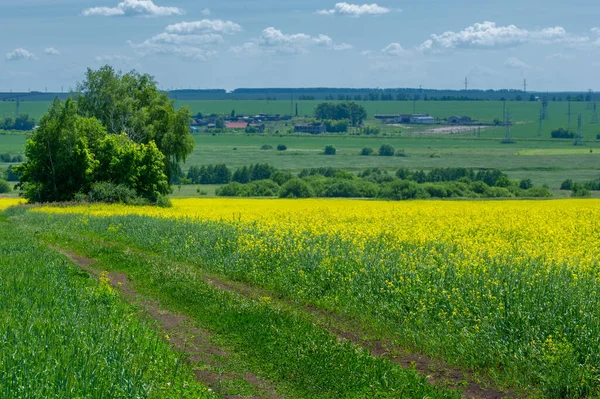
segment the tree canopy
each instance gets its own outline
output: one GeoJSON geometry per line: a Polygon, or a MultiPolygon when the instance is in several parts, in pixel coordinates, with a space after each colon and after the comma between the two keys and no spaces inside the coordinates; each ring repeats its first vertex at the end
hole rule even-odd
{"type": "Polygon", "coordinates": [[[65,102],[56,99],[46,115],[42,117],[40,124],[26,144],[25,151],[27,162],[14,168],[20,179],[19,185],[26,200],[37,202],[55,202],[72,200],[79,194],[88,194],[94,183],[103,182],[126,186],[134,190],[140,196],[151,201],[156,201],[160,196],[168,193],[170,188],[164,170],[164,157],[153,141],[147,144],[137,144],[125,135],[107,135],[106,128],[95,118],[90,118],[79,115],[77,103],[70,99],[65,102]]]}
{"type": "Polygon", "coordinates": [[[322,103],[317,106],[315,110],[315,117],[320,120],[349,120],[352,126],[360,126],[367,117],[366,109],[362,106],[354,102],[344,102],[339,104],[331,103],[322,103]]]}
{"type": "Polygon", "coordinates": [[[134,71],[124,74],[107,65],[97,70],[88,69],[84,81],[79,84],[77,102],[80,114],[85,117],[95,117],[104,126],[109,134],[125,134],[134,142],[140,144],[148,144],[153,141],[164,156],[165,170],[170,182],[180,162],[184,162],[194,147],[194,141],[189,131],[190,112],[186,106],[176,111],[173,103],[166,94],[159,91],[156,83],[151,76],[134,71]]]}

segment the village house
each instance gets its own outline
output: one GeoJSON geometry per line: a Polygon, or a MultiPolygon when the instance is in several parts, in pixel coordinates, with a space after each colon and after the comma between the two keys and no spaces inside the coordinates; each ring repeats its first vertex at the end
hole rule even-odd
{"type": "Polygon", "coordinates": [[[299,133],[322,134],[326,132],[326,127],[324,123],[314,123],[310,124],[299,124],[295,125],[295,127],[294,132],[299,133]]]}

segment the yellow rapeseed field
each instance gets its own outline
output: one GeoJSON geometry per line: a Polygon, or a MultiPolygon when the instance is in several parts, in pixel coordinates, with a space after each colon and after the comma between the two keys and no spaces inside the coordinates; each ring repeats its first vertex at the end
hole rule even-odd
{"type": "MultiPolygon", "coordinates": [[[[598,264],[600,252],[600,200],[504,201],[424,201],[402,202],[340,200],[268,200],[246,199],[173,199],[173,208],[135,207],[115,205],[99,205],[58,208],[54,207],[35,208],[34,212],[55,213],[77,213],[98,216],[135,214],[161,218],[210,220],[231,223],[242,226],[251,224],[263,231],[268,231],[272,237],[295,235],[299,240],[306,235],[338,235],[353,243],[359,252],[365,240],[377,237],[385,237],[386,245],[392,246],[403,243],[423,244],[434,243],[452,243],[465,268],[486,267],[481,261],[488,257],[510,259],[518,265],[520,258],[541,259],[549,266],[558,263],[567,264],[581,270],[589,270],[598,264]]],[[[255,237],[247,237],[247,245],[256,246],[255,237]]]]}

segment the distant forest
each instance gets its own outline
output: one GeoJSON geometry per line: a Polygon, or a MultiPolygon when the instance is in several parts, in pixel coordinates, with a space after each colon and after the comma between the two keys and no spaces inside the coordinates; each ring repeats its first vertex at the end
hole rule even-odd
{"type": "MultiPolygon", "coordinates": [[[[595,100],[593,92],[525,92],[521,90],[442,90],[411,88],[379,89],[367,88],[360,89],[340,88],[240,88],[229,92],[223,89],[197,90],[174,90],[168,91],[169,97],[174,100],[260,100],[264,101],[289,100],[299,101],[306,100],[347,101],[487,101],[535,101],[544,97],[549,101],[591,101],[595,100]]],[[[0,101],[51,101],[56,97],[64,100],[69,97],[71,93],[45,93],[36,91],[27,93],[0,93],[0,101]]]]}

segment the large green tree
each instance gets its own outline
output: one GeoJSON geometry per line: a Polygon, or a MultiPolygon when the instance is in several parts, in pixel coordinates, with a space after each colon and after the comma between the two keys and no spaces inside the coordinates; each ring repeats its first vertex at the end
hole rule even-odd
{"type": "Polygon", "coordinates": [[[77,105],[70,99],[63,103],[58,100],[54,101],[46,115],[41,119],[40,124],[26,144],[25,151],[27,162],[15,168],[16,172],[20,175],[20,186],[23,190],[24,197],[31,201],[38,202],[51,202],[72,200],[77,192],[86,191],[91,185],[96,164],[93,156],[90,152],[86,143],[104,135],[105,130],[96,119],[77,116],[77,105]]]}
{"type": "Polygon", "coordinates": [[[157,201],[159,196],[168,194],[170,188],[164,170],[164,156],[153,140],[146,144],[137,144],[126,135],[107,134],[106,129],[97,119],[84,117],[79,114],[77,103],[69,99],[65,102],[55,100],[46,115],[41,119],[39,128],[35,130],[25,146],[26,162],[15,168],[20,177],[20,184],[25,198],[32,202],[53,202],[73,200],[77,194],[89,194],[93,183],[102,182],[125,186],[135,191],[137,195],[152,201],[157,201]]]}
{"type": "Polygon", "coordinates": [[[193,149],[195,143],[189,131],[190,112],[187,106],[176,110],[173,103],[165,93],[160,92],[154,79],[149,75],[134,71],[124,74],[107,65],[97,70],[88,69],[84,81],[78,85],[78,99],[79,111],[82,116],[98,118],[109,134],[125,134],[137,144],[148,144],[153,140],[164,157],[165,170],[170,182],[180,162],[184,162],[193,149]]]}

